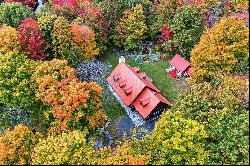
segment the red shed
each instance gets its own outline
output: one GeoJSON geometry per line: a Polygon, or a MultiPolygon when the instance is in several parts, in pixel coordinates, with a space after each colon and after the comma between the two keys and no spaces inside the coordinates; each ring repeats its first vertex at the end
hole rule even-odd
{"type": "Polygon", "coordinates": [[[176,54],[169,62],[171,65],[171,67],[169,71],[168,70],[168,75],[172,76],[172,77],[176,78],[176,76],[183,76],[181,75],[187,76],[191,76],[191,66],[190,62],[189,62],[182,57],[178,54],[176,54]]]}
{"type": "Polygon", "coordinates": [[[140,72],[140,69],[137,67],[131,67],[125,63],[121,61],[113,71],[109,77],[108,76],[107,81],[115,92],[121,99],[124,104],[128,107],[135,108],[144,119],[148,119],[152,115],[155,113],[160,113],[166,105],[167,106],[172,106],[172,104],[160,94],[160,90],[154,86],[145,73],[140,72]]]}

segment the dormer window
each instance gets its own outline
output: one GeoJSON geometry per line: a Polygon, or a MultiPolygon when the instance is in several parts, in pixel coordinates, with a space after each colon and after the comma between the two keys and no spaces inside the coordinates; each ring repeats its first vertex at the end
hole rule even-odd
{"type": "Polygon", "coordinates": [[[146,98],[140,99],[140,103],[144,108],[148,103],[149,105],[150,99],[150,97],[144,97],[146,98]]]}
{"type": "Polygon", "coordinates": [[[121,73],[119,73],[113,76],[114,82],[118,82],[121,77],[121,73]]]}
{"type": "Polygon", "coordinates": [[[133,87],[131,86],[129,87],[124,88],[124,91],[126,95],[128,95],[133,91],[133,87]]]}
{"type": "Polygon", "coordinates": [[[122,79],[119,83],[120,88],[122,88],[126,85],[127,81],[125,78],[123,81],[122,79]]]}

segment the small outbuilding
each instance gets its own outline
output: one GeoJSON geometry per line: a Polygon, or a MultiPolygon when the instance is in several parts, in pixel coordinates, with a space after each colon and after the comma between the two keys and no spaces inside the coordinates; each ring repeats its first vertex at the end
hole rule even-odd
{"type": "Polygon", "coordinates": [[[171,66],[170,67],[167,71],[168,75],[174,78],[185,76],[183,77],[190,77],[191,75],[191,66],[190,62],[186,60],[178,54],[176,54],[169,62],[171,66]]]}
{"type": "Polygon", "coordinates": [[[132,67],[125,63],[125,61],[120,61],[120,62],[113,71],[107,79],[108,84],[110,85],[113,90],[115,94],[114,95],[118,95],[123,104],[124,104],[128,107],[133,111],[137,111],[144,120],[148,120],[153,118],[157,116],[168,106],[173,106],[166,98],[162,96],[160,90],[154,86],[145,73],[141,72],[139,67],[132,67]]]}

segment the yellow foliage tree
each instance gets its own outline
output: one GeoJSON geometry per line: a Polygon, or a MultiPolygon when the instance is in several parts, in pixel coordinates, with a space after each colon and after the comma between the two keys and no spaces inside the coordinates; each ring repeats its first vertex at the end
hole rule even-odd
{"type": "Polygon", "coordinates": [[[238,68],[244,68],[244,66],[248,60],[249,56],[248,49],[248,29],[241,20],[238,20],[232,17],[228,17],[230,18],[223,19],[218,23],[214,25],[211,29],[207,29],[205,33],[201,37],[200,41],[194,48],[191,53],[191,60],[193,68],[192,82],[196,83],[205,81],[209,81],[213,78],[220,74],[228,73],[232,72],[238,68]]]}
{"type": "Polygon", "coordinates": [[[140,141],[132,145],[137,153],[150,156],[148,160],[147,159],[147,164],[160,165],[187,165],[204,164],[208,158],[209,153],[205,149],[205,139],[207,138],[207,134],[205,130],[205,126],[200,124],[198,121],[186,118],[184,114],[178,111],[174,112],[169,111],[162,114],[154,129],[150,134],[146,136],[140,141]]]}
{"type": "Polygon", "coordinates": [[[4,54],[11,51],[18,51],[20,49],[19,42],[18,31],[17,33],[16,29],[6,25],[2,25],[1,27],[0,25],[0,53],[4,54]]]}
{"type": "Polygon", "coordinates": [[[93,148],[87,144],[86,137],[87,132],[80,132],[82,131],[75,130],[75,131],[63,133],[59,135],[50,135],[45,139],[41,139],[38,144],[34,147],[32,154],[32,164],[37,165],[58,165],[62,164],[71,165],[91,164],[91,162],[93,159],[92,155],[95,152],[93,148]]]}
{"type": "Polygon", "coordinates": [[[113,39],[116,46],[125,48],[125,50],[131,50],[135,49],[142,40],[145,39],[145,33],[147,29],[147,27],[145,23],[145,15],[144,15],[142,6],[140,4],[135,6],[134,11],[129,10],[125,10],[123,13],[123,16],[118,23],[118,24],[115,28],[115,34],[113,35],[113,39]]]}
{"type": "Polygon", "coordinates": [[[43,137],[42,133],[36,132],[32,132],[31,128],[21,125],[17,125],[14,130],[10,131],[11,130],[7,130],[1,135],[0,140],[0,164],[3,165],[23,165],[30,164],[31,162],[31,151],[33,148],[37,143],[39,139],[43,137]]]}

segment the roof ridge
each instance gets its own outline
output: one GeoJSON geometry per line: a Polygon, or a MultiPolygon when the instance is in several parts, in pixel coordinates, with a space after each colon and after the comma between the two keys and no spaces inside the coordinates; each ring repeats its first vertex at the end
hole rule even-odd
{"type": "MultiPolygon", "coordinates": [[[[146,87],[156,92],[162,92],[157,88],[153,85],[153,84],[147,77],[147,75],[144,71],[143,73],[146,75],[146,77],[144,79],[150,82],[150,84],[151,82],[154,87],[154,88],[151,87],[146,84],[139,76],[139,74],[138,76],[139,72],[138,74],[134,71],[131,66],[126,63],[122,62],[123,63],[130,69],[133,73],[145,86],[146,87]]],[[[142,73],[141,71],[140,74],[141,73],[142,73]]]]}

